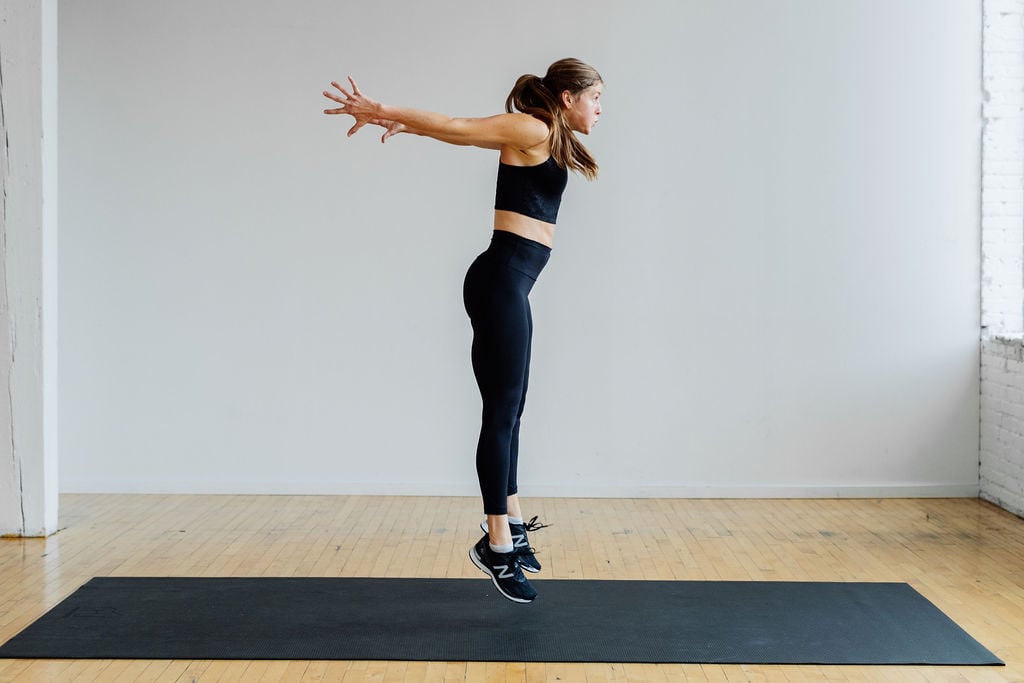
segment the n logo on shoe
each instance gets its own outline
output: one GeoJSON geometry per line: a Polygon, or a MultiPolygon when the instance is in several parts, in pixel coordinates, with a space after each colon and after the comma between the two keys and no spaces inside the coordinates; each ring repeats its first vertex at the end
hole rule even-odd
{"type": "Polygon", "coordinates": [[[509,565],[495,565],[494,568],[500,570],[499,576],[497,577],[501,579],[514,578],[514,573],[509,571],[509,565]]]}
{"type": "Polygon", "coordinates": [[[527,547],[527,543],[525,539],[525,534],[520,535],[513,535],[513,543],[514,547],[518,548],[527,547]]]}

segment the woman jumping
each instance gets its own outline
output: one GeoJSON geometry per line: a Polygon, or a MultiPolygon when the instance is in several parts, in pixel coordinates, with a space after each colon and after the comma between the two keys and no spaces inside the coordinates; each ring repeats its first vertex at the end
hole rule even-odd
{"type": "Polygon", "coordinates": [[[601,114],[602,78],[593,68],[576,59],[563,59],[551,65],[543,78],[529,74],[519,78],[506,101],[506,113],[484,118],[458,118],[380,103],[363,94],[349,76],[350,89],[332,81],[337,93],[324,91],[324,95],[341,106],[324,110],[324,114],[348,114],[355,118],[349,137],[368,124],[384,127],[382,142],[399,133],[412,133],[448,143],[500,150],[493,233],[489,247],[471,264],[464,282],[464,303],[473,328],[472,365],[483,402],[482,423],[476,454],[476,465],[486,519],[486,534],[470,550],[470,559],[489,576],[502,595],[515,602],[530,603],[537,595],[521,570],[540,571],[526,532],[543,526],[524,520],[518,496],[517,471],[520,420],[525,406],[531,350],[532,322],[528,294],[550,256],[557,215],[570,169],[594,180],[599,166],[574,133],[589,134],[601,114]]]}

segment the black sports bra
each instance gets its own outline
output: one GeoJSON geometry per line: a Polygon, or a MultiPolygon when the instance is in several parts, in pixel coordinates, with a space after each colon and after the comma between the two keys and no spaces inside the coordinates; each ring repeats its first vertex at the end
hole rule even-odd
{"type": "Polygon", "coordinates": [[[552,156],[539,165],[520,167],[499,162],[496,190],[495,209],[515,212],[551,224],[556,222],[562,196],[568,180],[568,171],[558,166],[552,156]]]}

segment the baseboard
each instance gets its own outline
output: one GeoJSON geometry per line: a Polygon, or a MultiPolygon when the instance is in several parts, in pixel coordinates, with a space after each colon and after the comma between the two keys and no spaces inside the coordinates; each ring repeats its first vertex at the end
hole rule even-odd
{"type": "MultiPolygon", "coordinates": [[[[791,498],[978,498],[980,486],[976,483],[911,483],[837,485],[833,484],[786,485],[782,484],[614,484],[574,485],[521,483],[520,492],[525,497],[604,498],[768,499],[791,498]]],[[[479,491],[475,482],[416,482],[396,483],[374,482],[282,482],[242,481],[220,482],[117,482],[96,480],[68,486],[62,493],[184,494],[351,495],[424,496],[479,496],[479,491]]]]}

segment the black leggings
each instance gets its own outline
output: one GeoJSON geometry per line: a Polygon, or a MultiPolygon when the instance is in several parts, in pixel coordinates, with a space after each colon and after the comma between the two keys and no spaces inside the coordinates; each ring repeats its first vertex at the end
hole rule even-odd
{"type": "Polygon", "coordinates": [[[476,454],[476,464],[485,514],[498,515],[507,514],[507,497],[517,493],[517,467],[520,420],[525,406],[531,350],[532,319],[528,297],[530,290],[550,256],[550,248],[507,231],[495,230],[488,249],[475,260],[468,270],[464,285],[464,303],[473,327],[472,365],[482,398],[482,424],[476,454]]]}

